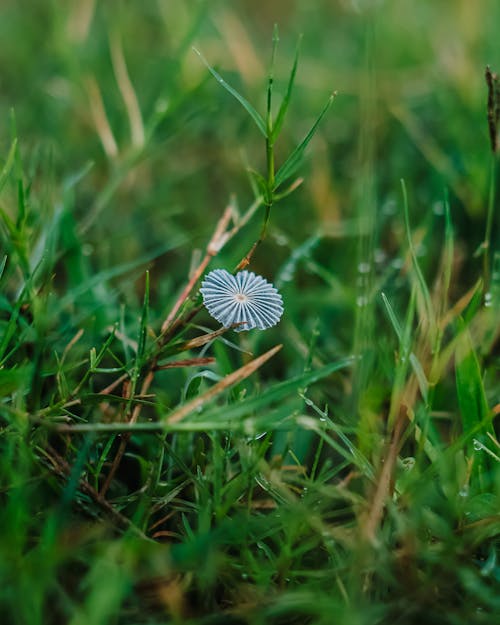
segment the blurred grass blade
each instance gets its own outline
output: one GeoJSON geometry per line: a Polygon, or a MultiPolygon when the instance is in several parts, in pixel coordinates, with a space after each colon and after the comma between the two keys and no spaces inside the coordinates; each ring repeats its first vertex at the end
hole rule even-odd
{"type": "Polygon", "coordinates": [[[386,310],[394,330],[398,338],[400,343],[402,339],[402,329],[398,319],[387,297],[383,291],[381,295],[382,300],[386,308],[386,310]]]}
{"type": "Polygon", "coordinates": [[[0,262],[0,279],[2,278],[5,268],[7,261],[8,256],[6,254],[0,262]]]}
{"type": "Polygon", "coordinates": [[[300,36],[297,46],[293,66],[290,75],[285,95],[281,103],[275,122],[274,121],[271,137],[271,142],[274,143],[281,130],[291,98],[297,70],[300,51],[300,45],[302,40],[302,36],[300,36]]]}
{"type": "Polygon", "coordinates": [[[408,199],[405,181],[401,178],[401,185],[403,197],[403,203],[404,219],[409,249],[415,274],[417,278],[417,283],[419,287],[419,292],[423,300],[427,317],[426,321],[432,333],[435,333],[436,329],[436,321],[431,298],[428,287],[420,267],[413,243],[409,215],[408,199]]]}
{"type": "Polygon", "coordinates": [[[216,70],[211,66],[198,49],[193,47],[193,50],[199,57],[213,76],[214,76],[221,86],[225,88],[232,96],[240,102],[240,103],[250,115],[265,138],[267,136],[266,123],[261,115],[257,111],[238,91],[228,84],[216,70]]]}
{"type": "Polygon", "coordinates": [[[454,235],[453,226],[451,218],[450,202],[449,201],[448,192],[446,189],[444,202],[445,216],[445,254],[444,277],[444,291],[443,295],[445,300],[445,305],[448,298],[449,288],[450,287],[454,255],[454,235]]]}
{"type": "Polygon", "coordinates": [[[309,131],[302,141],[293,151],[276,173],[274,190],[278,189],[286,181],[296,172],[301,162],[304,152],[315,133],[318,126],[332,104],[336,94],[332,94],[329,98],[325,106],[309,131]]]}
{"type": "Polygon", "coordinates": [[[276,54],[279,41],[279,36],[277,24],[275,24],[273,30],[272,45],[271,62],[268,79],[267,94],[266,119],[266,136],[270,142],[273,132],[272,111],[272,97],[274,82],[274,70],[276,54]]]}
{"type": "MultiPolygon", "coordinates": [[[[457,341],[455,361],[457,393],[462,420],[463,429],[465,433],[473,431],[477,425],[487,418],[490,413],[487,401],[479,362],[472,341],[470,331],[462,324],[460,335],[457,341]]],[[[494,434],[492,424],[484,428],[483,434],[489,433],[494,434]]]]}
{"type": "Polygon", "coordinates": [[[149,313],[149,292],[150,288],[149,271],[146,271],[145,278],[145,283],[143,305],[140,323],[137,356],[137,363],[139,368],[145,351],[147,332],[149,313]]]}
{"type": "MultiPolygon", "coordinates": [[[[427,403],[428,395],[429,384],[422,366],[415,354],[412,351],[409,356],[410,363],[417,379],[422,396],[427,403]]],[[[403,331],[395,313],[387,297],[383,292],[381,296],[386,308],[389,317],[400,344],[403,342],[403,331]]]]}
{"type": "Polygon", "coordinates": [[[0,369],[0,398],[8,397],[12,393],[21,389],[30,381],[32,372],[32,365],[26,365],[21,367],[8,369],[0,369]]]}
{"type": "Polygon", "coordinates": [[[481,444],[485,445],[488,434],[494,435],[493,427],[489,418],[490,414],[478,359],[474,348],[469,330],[462,321],[460,336],[458,337],[455,358],[456,388],[464,435],[469,435],[468,444],[468,455],[474,458],[473,472],[478,478],[482,488],[488,469],[488,460],[471,438],[475,433],[481,444]]]}
{"type": "Polygon", "coordinates": [[[414,286],[411,293],[411,296],[406,315],[404,327],[402,330],[399,345],[399,357],[396,365],[392,390],[388,421],[389,429],[393,428],[402,405],[402,397],[407,377],[408,368],[413,340],[413,323],[415,315],[416,297],[414,286]]]}
{"type": "Polygon", "coordinates": [[[416,355],[413,352],[409,354],[409,358],[413,371],[417,380],[422,397],[427,404],[428,400],[429,384],[422,365],[416,355]]]}
{"type": "Polygon", "coordinates": [[[8,179],[15,161],[16,154],[17,148],[17,139],[14,139],[11,145],[5,164],[2,169],[0,173],[0,192],[2,191],[8,179]]]}

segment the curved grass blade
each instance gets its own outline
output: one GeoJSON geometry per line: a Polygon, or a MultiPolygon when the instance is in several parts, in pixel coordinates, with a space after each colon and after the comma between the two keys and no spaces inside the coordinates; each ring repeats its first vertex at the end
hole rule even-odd
{"type": "Polygon", "coordinates": [[[295,54],[294,62],[288,83],[286,93],[281,103],[272,131],[270,139],[273,144],[279,134],[282,127],[291,98],[297,69],[300,51],[300,46],[302,39],[302,35],[300,35],[295,54]]]}
{"type": "Polygon", "coordinates": [[[310,130],[302,141],[293,151],[276,173],[274,191],[291,177],[298,168],[302,159],[305,150],[315,133],[319,124],[335,99],[337,93],[333,93],[329,98],[326,104],[310,130]]]}
{"type": "Polygon", "coordinates": [[[0,190],[1,192],[6,183],[13,166],[16,155],[17,145],[17,139],[14,139],[11,145],[5,164],[0,173],[0,190]]]}
{"type": "Polygon", "coordinates": [[[239,92],[226,82],[218,72],[212,67],[201,53],[200,51],[193,47],[193,50],[199,57],[213,76],[214,76],[221,86],[225,88],[235,99],[237,99],[240,103],[250,115],[263,135],[263,136],[267,138],[266,124],[262,116],[258,112],[239,92]]]}

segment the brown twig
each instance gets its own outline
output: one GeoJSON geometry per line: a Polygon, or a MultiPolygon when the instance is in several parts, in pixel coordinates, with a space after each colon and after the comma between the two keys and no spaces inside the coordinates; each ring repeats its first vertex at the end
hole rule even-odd
{"type": "Polygon", "coordinates": [[[404,424],[407,420],[406,414],[401,410],[395,425],[387,451],[384,458],[384,463],[377,482],[377,485],[363,530],[365,538],[370,542],[374,542],[377,529],[382,519],[387,499],[391,491],[391,486],[395,467],[399,451],[404,424]]]}
{"type": "Polygon", "coordinates": [[[188,283],[181,293],[174,306],[162,325],[161,330],[162,336],[169,329],[181,307],[192,291],[211,260],[220,250],[224,246],[228,239],[228,235],[227,228],[232,215],[232,207],[228,205],[219,221],[212,237],[207,247],[205,255],[201,262],[193,273],[188,283]]]}
{"type": "Polygon", "coordinates": [[[211,357],[203,357],[201,358],[184,359],[182,360],[172,361],[161,365],[157,365],[156,371],[169,369],[174,368],[186,367],[191,366],[198,366],[202,365],[211,364],[215,362],[215,358],[211,357]]]}
{"type": "Polygon", "coordinates": [[[497,154],[498,148],[498,125],[500,114],[499,89],[498,74],[492,72],[490,66],[487,64],[485,71],[485,77],[488,89],[487,110],[488,127],[489,131],[490,143],[493,154],[497,154]]]}

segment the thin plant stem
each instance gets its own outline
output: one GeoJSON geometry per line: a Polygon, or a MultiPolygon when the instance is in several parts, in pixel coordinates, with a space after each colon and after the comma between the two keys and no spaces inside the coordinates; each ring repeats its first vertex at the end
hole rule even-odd
{"type": "Polygon", "coordinates": [[[484,240],[482,245],[483,251],[483,282],[484,280],[483,292],[487,293],[489,290],[491,275],[491,256],[490,252],[495,203],[496,191],[496,183],[497,161],[496,154],[492,153],[491,157],[490,172],[490,180],[488,202],[487,215],[484,240]]]}

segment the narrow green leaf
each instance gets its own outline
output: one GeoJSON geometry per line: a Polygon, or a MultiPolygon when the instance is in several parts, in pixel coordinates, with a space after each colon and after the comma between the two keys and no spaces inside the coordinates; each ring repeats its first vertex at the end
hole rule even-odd
{"type": "MultiPolygon", "coordinates": [[[[463,327],[458,338],[455,359],[457,393],[462,420],[463,429],[465,433],[471,431],[481,422],[487,418],[490,412],[487,402],[479,362],[472,341],[469,329],[463,327]]],[[[494,433],[491,423],[483,428],[483,434],[494,433]]]]}
{"type": "Polygon", "coordinates": [[[5,164],[0,173],[0,192],[2,191],[8,179],[10,173],[14,164],[16,154],[17,146],[17,139],[14,139],[11,145],[5,164]]]}
{"type": "MultiPolygon", "coordinates": [[[[414,353],[412,351],[409,355],[409,360],[418,382],[421,394],[425,401],[427,402],[429,385],[427,378],[420,362],[414,353]]],[[[391,323],[401,345],[403,341],[403,331],[400,323],[388,299],[383,292],[381,296],[387,311],[391,323]]]]}
{"type": "Polygon", "coordinates": [[[23,390],[26,383],[31,379],[32,367],[28,365],[23,367],[8,369],[0,369],[0,397],[6,397],[17,390],[23,390]]]}
{"type": "Polygon", "coordinates": [[[0,209],[0,216],[12,239],[16,239],[17,237],[17,231],[16,226],[15,224],[7,213],[1,208],[0,209]]]}
{"type": "Polygon", "coordinates": [[[299,166],[305,150],[315,133],[319,124],[335,99],[336,94],[332,94],[329,98],[325,106],[309,131],[302,141],[293,151],[276,173],[274,190],[277,189],[293,175],[299,166]]]}
{"type": "Polygon", "coordinates": [[[300,51],[300,45],[302,40],[302,36],[300,36],[297,46],[293,66],[290,75],[285,96],[282,101],[275,121],[273,127],[271,138],[272,143],[274,143],[278,136],[281,130],[291,98],[297,70],[300,51]]]}
{"type": "Polygon", "coordinates": [[[409,354],[409,358],[411,365],[419,386],[420,392],[425,402],[427,403],[428,399],[429,384],[426,376],[422,366],[419,360],[413,352],[409,354]]]}
{"type": "Polygon", "coordinates": [[[145,351],[147,332],[147,328],[149,313],[149,271],[146,271],[145,278],[145,285],[143,305],[142,313],[140,323],[139,336],[138,341],[137,358],[138,364],[139,366],[145,351]]]}
{"type": "Polygon", "coordinates": [[[402,339],[402,332],[401,325],[386,295],[382,291],[381,296],[382,300],[386,308],[386,310],[394,330],[397,336],[400,343],[402,339]]]}
{"type": "Polygon", "coordinates": [[[417,283],[419,287],[421,297],[423,298],[424,305],[427,318],[426,321],[429,325],[430,330],[435,333],[437,329],[436,319],[429,290],[419,264],[412,239],[409,215],[408,199],[405,182],[401,178],[401,183],[403,198],[403,202],[404,218],[408,244],[415,274],[417,278],[417,283]]]}
{"type": "Polygon", "coordinates": [[[26,284],[20,293],[8,321],[4,327],[4,332],[0,342],[0,368],[4,363],[4,361],[8,358],[9,354],[6,354],[10,342],[12,338],[19,330],[18,322],[22,305],[25,301],[26,292],[30,290],[32,284],[26,284]]]}
{"type": "Polygon", "coordinates": [[[468,454],[474,458],[473,474],[479,481],[480,487],[484,488],[484,480],[488,471],[488,459],[481,447],[486,445],[488,438],[488,433],[494,435],[493,427],[489,419],[490,413],[487,401],[479,363],[469,330],[462,321],[455,356],[455,364],[456,384],[458,400],[464,434],[471,436],[468,440],[468,454]],[[477,441],[471,438],[475,432],[477,441]]]}
{"type": "Polygon", "coordinates": [[[445,254],[444,277],[444,297],[447,298],[450,284],[454,257],[454,236],[449,199],[447,189],[445,192],[444,206],[445,210],[445,254]]]}
{"type": "Polygon", "coordinates": [[[399,359],[396,365],[394,380],[392,390],[388,421],[390,428],[394,426],[395,421],[401,407],[401,394],[404,388],[406,382],[413,338],[413,324],[415,313],[415,286],[412,290],[411,296],[406,315],[404,326],[401,333],[399,347],[399,359]]]}
{"type": "Polygon", "coordinates": [[[253,183],[255,183],[256,188],[259,192],[254,195],[260,195],[263,199],[265,204],[267,204],[269,199],[270,192],[268,187],[267,180],[258,172],[252,169],[248,169],[250,175],[253,183]]]}
{"type": "Polygon", "coordinates": [[[266,124],[263,118],[251,104],[235,89],[226,82],[222,77],[208,62],[201,53],[200,51],[193,47],[193,51],[197,54],[210,72],[216,79],[222,87],[226,89],[232,96],[240,102],[240,103],[250,115],[256,124],[263,136],[267,138],[266,124]]]}
{"type": "Polygon", "coordinates": [[[271,62],[268,79],[267,96],[266,119],[266,137],[269,138],[272,136],[272,96],[274,81],[274,70],[276,54],[279,41],[279,36],[277,24],[275,24],[273,30],[271,62]]]}

